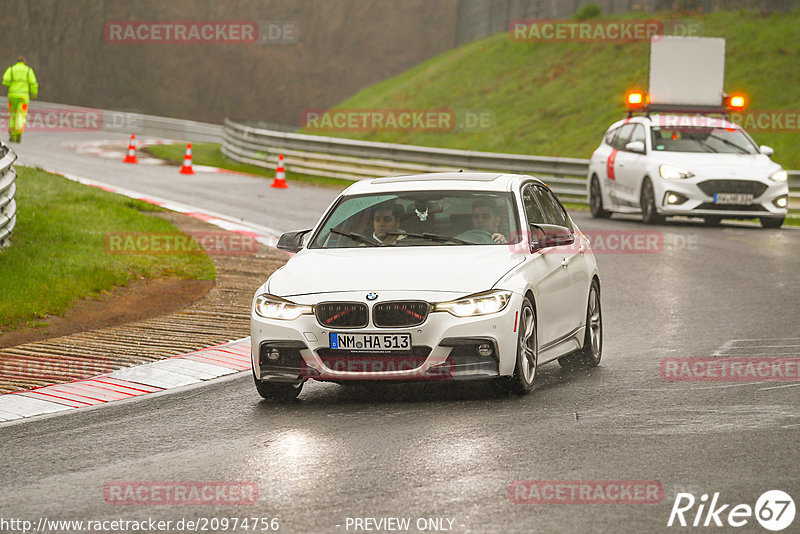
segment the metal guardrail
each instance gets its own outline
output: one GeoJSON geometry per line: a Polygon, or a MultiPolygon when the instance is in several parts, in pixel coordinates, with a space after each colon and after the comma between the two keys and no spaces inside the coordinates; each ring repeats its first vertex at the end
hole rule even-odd
{"type": "Polygon", "coordinates": [[[453,171],[460,169],[472,171],[497,171],[536,175],[543,178],[557,194],[570,201],[585,202],[587,159],[548,157],[471,151],[373,142],[284,132],[255,128],[226,120],[223,137],[222,152],[228,158],[266,168],[273,168],[278,154],[284,154],[286,165],[296,172],[321,176],[354,180],[370,177],[430,172],[453,171]]]}
{"type": "Polygon", "coordinates": [[[17,217],[15,196],[16,190],[16,172],[13,165],[18,156],[7,146],[0,141],[0,250],[8,246],[10,241],[11,235],[16,224],[17,217]]]}
{"type": "MultiPolygon", "coordinates": [[[[293,133],[257,128],[226,120],[223,134],[222,151],[225,156],[236,161],[270,169],[274,168],[278,154],[284,154],[286,166],[296,172],[328,177],[356,180],[368,177],[457,170],[510,172],[535,175],[542,178],[565,201],[586,204],[586,182],[589,160],[585,159],[549,157],[470,151],[364,141],[293,133]]],[[[794,210],[800,208],[800,171],[789,171],[790,205],[794,210]]]]}

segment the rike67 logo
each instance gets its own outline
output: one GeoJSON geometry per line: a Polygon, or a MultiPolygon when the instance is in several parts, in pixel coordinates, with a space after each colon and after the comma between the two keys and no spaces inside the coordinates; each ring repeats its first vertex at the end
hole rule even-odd
{"type": "Polygon", "coordinates": [[[677,493],[667,524],[668,527],[674,526],[687,527],[721,527],[725,526],[737,528],[750,524],[753,518],[764,528],[770,531],[782,531],[792,524],[796,514],[795,504],[791,496],[780,490],[769,490],[757,498],[754,508],[747,504],[740,504],[734,505],[725,503],[721,500],[719,492],[715,492],[710,499],[708,494],[702,494],[698,500],[692,493],[677,493]]]}

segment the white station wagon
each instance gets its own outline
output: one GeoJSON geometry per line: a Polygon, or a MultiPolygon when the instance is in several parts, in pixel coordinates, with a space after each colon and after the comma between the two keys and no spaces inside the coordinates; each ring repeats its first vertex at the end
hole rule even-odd
{"type": "Polygon", "coordinates": [[[703,218],[707,225],[717,226],[723,218],[741,219],[758,217],[763,228],[780,228],[787,214],[788,198],[787,172],[770,159],[774,149],[764,145],[760,146],[739,126],[724,119],[700,115],[667,115],[632,116],[612,125],[591,157],[588,175],[587,193],[593,216],[601,218],[608,217],[613,213],[637,213],[647,223],[658,223],[666,216],[679,215],[703,218]]]}
{"type": "Polygon", "coordinates": [[[251,318],[252,367],[257,390],[265,399],[294,400],[308,379],[339,382],[492,379],[502,392],[526,393],[532,388],[537,366],[557,359],[566,368],[596,367],[602,355],[602,320],[598,269],[587,238],[583,236],[549,187],[532,176],[458,172],[366,179],[351,185],[334,201],[315,228],[281,235],[277,248],[296,254],[255,292],[251,318]]]}

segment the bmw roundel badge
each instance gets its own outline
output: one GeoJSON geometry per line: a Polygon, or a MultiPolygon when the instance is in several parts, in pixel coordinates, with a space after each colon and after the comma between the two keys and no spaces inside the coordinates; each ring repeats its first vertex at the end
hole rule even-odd
{"type": "Polygon", "coordinates": [[[373,292],[366,294],[366,299],[372,301],[377,299],[378,298],[378,294],[373,292]]]}

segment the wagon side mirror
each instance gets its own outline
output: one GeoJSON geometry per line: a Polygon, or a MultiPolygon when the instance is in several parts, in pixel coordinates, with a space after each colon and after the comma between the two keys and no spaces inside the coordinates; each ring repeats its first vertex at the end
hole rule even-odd
{"type": "Polygon", "coordinates": [[[759,151],[760,149],[761,154],[763,154],[769,157],[770,157],[774,154],[774,150],[772,147],[765,145],[761,145],[759,151]]]}
{"type": "Polygon", "coordinates": [[[631,152],[642,154],[646,153],[645,152],[645,146],[644,142],[640,141],[631,141],[625,145],[625,150],[631,152]]]}

